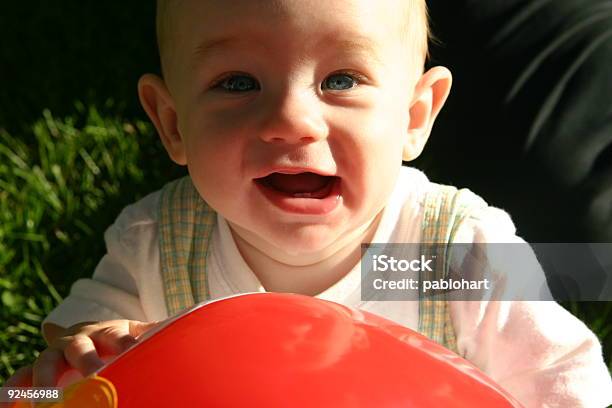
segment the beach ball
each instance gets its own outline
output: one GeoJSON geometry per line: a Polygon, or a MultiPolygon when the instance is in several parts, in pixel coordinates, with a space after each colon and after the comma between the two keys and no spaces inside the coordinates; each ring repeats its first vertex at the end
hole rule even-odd
{"type": "Polygon", "coordinates": [[[117,357],[94,374],[64,389],[64,402],[45,405],[54,408],[86,407],[121,408],[169,407],[378,407],[520,407],[518,403],[498,385],[466,360],[416,332],[376,315],[331,302],[301,295],[272,293],[254,293],[231,297],[200,304],[146,333],[138,344],[117,357]]]}

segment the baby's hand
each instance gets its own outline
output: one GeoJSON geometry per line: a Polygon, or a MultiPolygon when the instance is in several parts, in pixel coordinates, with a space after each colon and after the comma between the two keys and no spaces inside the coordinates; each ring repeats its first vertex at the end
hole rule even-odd
{"type": "Polygon", "coordinates": [[[105,365],[100,356],[113,356],[121,353],[138,342],[135,338],[159,323],[127,320],[114,320],[110,321],[79,323],[66,329],[51,341],[49,347],[42,352],[34,364],[33,369],[33,387],[44,387],[55,386],[63,373],[72,367],[79,371],[85,377],[105,365]]]}

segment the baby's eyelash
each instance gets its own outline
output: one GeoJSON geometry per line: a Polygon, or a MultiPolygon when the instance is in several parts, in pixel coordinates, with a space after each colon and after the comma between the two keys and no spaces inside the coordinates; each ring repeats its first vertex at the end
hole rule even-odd
{"type": "Polygon", "coordinates": [[[213,89],[218,88],[223,81],[235,76],[243,76],[253,78],[253,80],[257,82],[257,80],[251,75],[247,73],[236,71],[232,71],[234,72],[228,72],[223,74],[211,81],[210,85],[209,83],[209,88],[213,89]]]}
{"type": "Polygon", "coordinates": [[[358,72],[350,70],[345,70],[343,71],[337,71],[330,74],[326,77],[326,78],[333,75],[345,75],[350,76],[357,80],[358,84],[366,81],[367,79],[366,77],[358,72]]]}

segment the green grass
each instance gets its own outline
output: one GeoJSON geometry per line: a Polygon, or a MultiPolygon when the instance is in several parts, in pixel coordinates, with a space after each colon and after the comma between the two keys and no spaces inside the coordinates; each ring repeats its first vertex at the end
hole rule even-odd
{"type": "Polygon", "coordinates": [[[103,232],[113,221],[123,207],[181,174],[181,170],[171,164],[138,103],[135,82],[143,72],[159,72],[154,31],[155,2],[146,0],[95,2],[51,2],[39,0],[4,3],[0,19],[0,151],[0,384],[17,368],[32,361],[45,345],[38,330],[41,320],[69,291],[71,283],[78,278],[90,276],[104,251],[103,232]]]}
{"type": "Polygon", "coordinates": [[[172,168],[158,144],[151,125],[141,120],[128,121],[121,118],[101,115],[98,109],[77,104],[73,115],[58,120],[46,109],[42,118],[34,122],[27,137],[15,137],[4,130],[0,132],[0,382],[4,381],[17,368],[32,361],[44,346],[39,329],[41,321],[68,292],[70,284],[79,277],[90,276],[98,260],[104,252],[102,234],[124,205],[159,187],[166,176],[177,175],[177,170],[172,168]]]}

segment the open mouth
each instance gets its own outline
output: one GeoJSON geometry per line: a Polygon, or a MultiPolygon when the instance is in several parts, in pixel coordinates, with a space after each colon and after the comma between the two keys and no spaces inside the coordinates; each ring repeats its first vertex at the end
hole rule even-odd
{"type": "Polygon", "coordinates": [[[270,203],[286,212],[297,214],[322,215],[329,214],[337,208],[342,201],[341,186],[341,178],[336,176],[326,176],[310,172],[304,172],[292,174],[274,172],[264,177],[253,179],[257,186],[270,203]]]}
{"type": "Polygon", "coordinates": [[[339,178],[335,176],[324,176],[310,172],[306,172],[295,174],[287,174],[274,172],[264,178],[254,179],[257,183],[267,188],[290,197],[299,198],[322,199],[329,196],[335,183],[339,178]]]}

